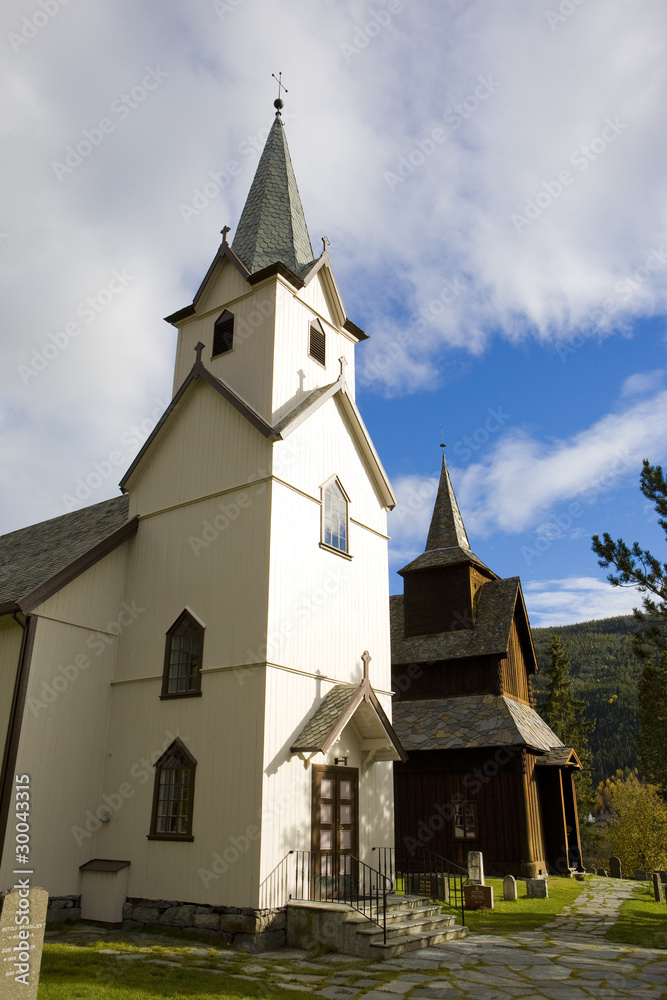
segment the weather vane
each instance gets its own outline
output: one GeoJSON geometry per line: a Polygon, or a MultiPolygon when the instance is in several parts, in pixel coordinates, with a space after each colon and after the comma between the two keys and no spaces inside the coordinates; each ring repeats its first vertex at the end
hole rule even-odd
{"type": "Polygon", "coordinates": [[[274,106],[277,110],[277,115],[280,115],[281,110],[285,104],[281,98],[281,90],[284,90],[286,94],[288,92],[287,88],[282,84],[282,73],[281,71],[277,77],[273,72],[272,77],[278,82],[279,86],[278,98],[274,102],[274,106]]]}
{"type": "Polygon", "coordinates": [[[443,425],[440,425],[441,434],[442,442],[440,445],[441,448],[444,449],[446,448],[446,444],[444,442],[444,434],[443,425]]]}

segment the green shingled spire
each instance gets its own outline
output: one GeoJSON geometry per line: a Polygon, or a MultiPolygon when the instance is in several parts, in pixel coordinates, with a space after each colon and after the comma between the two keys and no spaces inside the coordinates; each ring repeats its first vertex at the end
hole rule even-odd
{"type": "Polygon", "coordinates": [[[313,252],[282,122],[277,113],[261,157],[232,245],[234,251],[252,274],[278,262],[282,263],[299,277],[303,276],[313,262],[313,252]]]}
{"type": "Polygon", "coordinates": [[[448,472],[443,448],[441,476],[425,551],[457,546],[470,550],[470,545],[448,472]]]}

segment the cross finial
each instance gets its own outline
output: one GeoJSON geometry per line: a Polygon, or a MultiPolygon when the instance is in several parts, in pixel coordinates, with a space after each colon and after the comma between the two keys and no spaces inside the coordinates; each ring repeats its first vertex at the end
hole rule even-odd
{"type": "Polygon", "coordinates": [[[228,243],[227,239],[227,235],[231,230],[230,226],[225,225],[221,231],[221,235],[223,236],[223,244],[227,244],[228,243]]]}
{"type": "Polygon", "coordinates": [[[274,106],[277,110],[275,115],[280,116],[282,107],[285,105],[281,97],[281,90],[284,90],[286,94],[288,92],[287,88],[282,84],[282,72],[280,72],[278,76],[272,73],[272,77],[278,82],[279,86],[278,98],[274,102],[274,106]]]}
{"type": "Polygon", "coordinates": [[[327,252],[327,248],[330,244],[330,242],[327,236],[323,236],[322,238],[323,248],[322,252],[323,254],[327,252]]]}
{"type": "Polygon", "coordinates": [[[369,680],[369,665],[372,658],[367,650],[362,654],[361,658],[364,664],[363,671],[364,680],[369,680]]]}
{"type": "Polygon", "coordinates": [[[205,346],[200,340],[195,347],[195,351],[197,356],[196,360],[198,364],[201,364],[201,356],[205,346]]]}

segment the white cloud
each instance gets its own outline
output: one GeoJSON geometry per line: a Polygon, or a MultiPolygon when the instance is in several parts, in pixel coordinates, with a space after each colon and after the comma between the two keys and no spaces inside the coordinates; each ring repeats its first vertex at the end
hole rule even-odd
{"type": "Polygon", "coordinates": [[[641,606],[642,596],[635,588],[616,588],[604,581],[591,577],[572,577],[556,580],[530,581],[523,588],[532,627],[548,627],[631,614],[634,607],[641,606]]]}
{"type": "Polygon", "coordinates": [[[667,452],[667,392],[663,392],[617,412],[608,414],[568,440],[548,444],[537,440],[524,431],[510,430],[482,461],[473,464],[457,476],[457,495],[465,513],[467,527],[473,536],[486,535],[494,531],[519,532],[535,525],[557,503],[575,498],[589,504],[605,493],[617,487],[626,476],[638,474],[643,457],[648,457],[654,462],[660,461],[667,452]]]}
{"type": "Polygon", "coordinates": [[[627,397],[638,396],[646,396],[655,392],[659,388],[663,381],[665,372],[661,369],[657,370],[634,374],[628,377],[623,384],[622,389],[622,394],[627,397]]]}

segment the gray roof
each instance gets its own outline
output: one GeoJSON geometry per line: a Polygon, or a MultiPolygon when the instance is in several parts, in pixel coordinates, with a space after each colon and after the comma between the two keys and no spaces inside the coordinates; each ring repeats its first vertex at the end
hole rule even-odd
{"type": "Polygon", "coordinates": [[[315,747],[320,747],[327,738],[336,722],[341,716],[358,692],[358,686],[341,684],[333,687],[325,696],[315,713],[307,723],[291,747],[292,752],[310,750],[315,747]]]}
{"type": "Polygon", "coordinates": [[[425,550],[422,554],[401,570],[401,574],[415,570],[459,563],[472,562],[483,568],[488,570],[484,563],[472,552],[458,504],[452,485],[446,463],[445,455],[443,449],[441,475],[425,550]]]}
{"type": "Polygon", "coordinates": [[[396,701],[393,707],[393,726],[405,750],[440,750],[517,745],[548,752],[553,748],[562,748],[563,744],[534,709],[507,696],[478,695],[462,697],[416,701],[396,701]]]}
{"type": "Polygon", "coordinates": [[[275,433],[280,433],[302,413],[306,411],[315,401],[331,389],[337,383],[331,383],[315,388],[307,393],[301,401],[291,410],[282,417],[273,429],[275,433]]]}
{"type": "Polygon", "coordinates": [[[299,278],[303,277],[313,264],[313,252],[282,122],[277,114],[270,132],[232,243],[232,249],[252,274],[280,261],[299,278]]]}
{"type": "Polygon", "coordinates": [[[481,586],[474,627],[406,639],[404,632],[404,597],[400,595],[390,597],[392,664],[426,663],[477,656],[506,654],[520,583],[519,577],[488,581],[481,586]]]}
{"type": "Polygon", "coordinates": [[[112,499],[5,535],[0,538],[0,606],[17,602],[40,585],[61,571],[127,522],[129,505],[129,496],[119,496],[112,499]]]}

